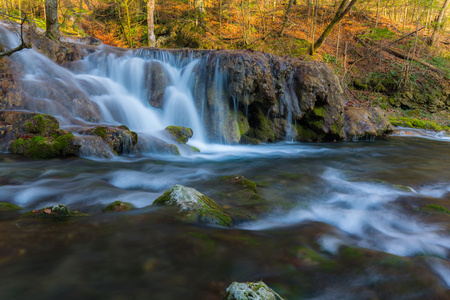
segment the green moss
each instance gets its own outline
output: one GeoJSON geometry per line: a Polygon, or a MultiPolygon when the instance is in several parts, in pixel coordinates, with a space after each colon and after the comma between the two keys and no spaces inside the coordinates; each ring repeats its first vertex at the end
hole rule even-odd
{"type": "Polygon", "coordinates": [[[190,148],[193,153],[199,153],[200,151],[197,147],[191,146],[190,148]]]}
{"type": "Polygon", "coordinates": [[[103,139],[104,141],[107,137],[107,128],[105,127],[99,126],[101,127],[97,127],[91,132],[95,135],[103,139]]]}
{"type": "Polygon", "coordinates": [[[72,133],[67,133],[56,138],[48,137],[36,136],[30,139],[25,139],[19,138],[14,141],[11,148],[13,153],[22,154],[28,157],[35,158],[50,158],[60,156],[62,155],[65,148],[69,146],[69,142],[73,141],[74,137],[72,133]]]}
{"type": "Polygon", "coordinates": [[[64,218],[69,217],[72,215],[68,208],[64,205],[60,204],[58,205],[52,206],[26,212],[22,217],[25,218],[33,218],[31,217],[40,218],[64,218]]]}
{"type": "Polygon", "coordinates": [[[322,107],[317,107],[313,109],[312,113],[314,116],[324,118],[325,116],[325,109],[322,107]]]}
{"type": "Polygon", "coordinates": [[[428,130],[439,131],[446,130],[446,126],[441,126],[436,123],[437,122],[431,121],[425,121],[420,119],[416,119],[411,117],[399,117],[401,118],[393,117],[389,117],[389,119],[392,125],[413,128],[424,129],[428,130]]]}
{"type": "Polygon", "coordinates": [[[364,252],[361,250],[357,248],[351,247],[344,247],[340,250],[339,255],[342,257],[346,259],[350,259],[353,260],[362,258],[364,256],[364,252]]]}
{"type": "Polygon", "coordinates": [[[316,263],[321,269],[330,271],[336,269],[338,265],[337,263],[316,252],[312,249],[307,247],[299,247],[297,250],[297,258],[301,259],[314,263],[316,263]]]}
{"type": "Polygon", "coordinates": [[[257,193],[257,186],[255,182],[249,180],[243,176],[241,175],[231,175],[227,176],[224,176],[220,178],[226,182],[237,185],[242,188],[245,189],[247,189],[255,193],[257,193]]]}
{"type": "Polygon", "coordinates": [[[104,207],[103,211],[106,212],[114,212],[129,211],[135,209],[135,206],[130,203],[126,202],[116,201],[104,207]]]}
{"type": "Polygon", "coordinates": [[[427,211],[434,212],[438,212],[448,214],[450,214],[450,210],[447,209],[441,206],[434,204],[428,204],[430,205],[426,205],[423,209],[427,211]]]}
{"type": "Polygon", "coordinates": [[[184,127],[180,126],[169,126],[164,129],[169,133],[171,137],[175,139],[175,141],[181,144],[186,144],[191,137],[193,136],[193,132],[191,128],[184,127]]]}
{"type": "Polygon", "coordinates": [[[51,133],[59,128],[59,124],[58,122],[53,116],[49,115],[41,114],[42,115],[37,115],[33,117],[30,121],[25,123],[23,128],[25,132],[27,132],[33,134],[38,134],[44,136],[49,136],[51,133]]]}
{"type": "Polygon", "coordinates": [[[191,188],[189,188],[179,185],[178,185],[167,191],[161,196],[155,200],[153,204],[157,205],[174,206],[179,208],[183,216],[183,220],[189,222],[199,222],[217,224],[227,227],[231,226],[233,223],[232,218],[226,213],[223,210],[215,201],[208,197],[191,188]]]}
{"type": "Polygon", "coordinates": [[[0,202],[0,212],[6,212],[13,211],[22,210],[22,208],[14,204],[5,202],[0,202]]]}

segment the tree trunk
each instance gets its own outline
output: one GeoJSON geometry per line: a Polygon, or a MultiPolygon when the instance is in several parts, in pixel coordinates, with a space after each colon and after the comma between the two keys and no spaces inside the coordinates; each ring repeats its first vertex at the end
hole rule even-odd
{"type": "Polygon", "coordinates": [[[294,0],[289,0],[287,9],[285,15],[285,16],[279,36],[282,37],[284,34],[285,29],[288,21],[289,19],[289,17],[294,0]]]}
{"type": "Polygon", "coordinates": [[[331,32],[335,25],[339,23],[339,22],[348,12],[356,3],[359,0],[342,0],[342,1],[335,15],[330,23],[323,32],[322,34],[316,42],[312,46],[310,50],[310,54],[313,55],[322,45],[331,32]]]}
{"type": "Polygon", "coordinates": [[[429,43],[431,47],[432,46],[434,45],[436,41],[437,35],[439,29],[447,8],[450,2],[450,0],[445,0],[442,10],[440,12],[436,22],[432,36],[429,43]]]}
{"type": "Polygon", "coordinates": [[[147,13],[148,33],[148,46],[151,47],[155,47],[156,45],[156,40],[154,32],[154,16],[155,0],[147,0],[147,13]]]}
{"type": "Polygon", "coordinates": [[[45,1],[46,21],[46,35],[57,40],[59,40],[60,37],[58,19],[58,4],[57,0],[47,0],[45,1]]]}

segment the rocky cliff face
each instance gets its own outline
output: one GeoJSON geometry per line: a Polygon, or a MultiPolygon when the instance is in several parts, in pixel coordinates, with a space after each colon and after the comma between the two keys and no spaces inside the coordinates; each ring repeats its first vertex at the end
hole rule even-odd
{"type": "MultiPolygon", "coordinates": [[[[344,139],[343,126],[343,94],[337,78],[324,63],[304,61],[297,59],[279,57],[261,52],[220,50],[183,50],[164,50],[182,60],[191,57],[201,59],[194,69],[195,77],[192,83],[193,94],[198,110],[203,112],[205,126],[209,139],[229,143],[249,143],[272,142],[288,139],[306,141],[324,141],[344,139]]],[[[154,57],[162,50],[139,50],[139,54],[154,57]]],[[[150,103],[156,107],[162,107],[164,103],[152,99],[150,103]]]]}

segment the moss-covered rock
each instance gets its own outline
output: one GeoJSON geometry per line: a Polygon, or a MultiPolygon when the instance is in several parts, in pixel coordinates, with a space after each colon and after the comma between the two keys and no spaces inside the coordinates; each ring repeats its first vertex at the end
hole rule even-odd
{"type": "Polygon", "coordinates": [[[227,293],[224,299],[227,300],[283,300],[283,298],[270,288],[263,282],[259,281],[260,282],[248,282],[242,283],[234,282],[226,289],[227,293]]]}
{"type": "Polygon", "coordinates": [[[175,206],[183,216],[183,220],[190,222],[199,222],[217,224],[228,227],[232,225],[232,220],[230,216],[224,212],[220,206],[213,200],[192,188],[187,187],[180,185],[176,185],[172,189],[167,191],[160,197],[154,201],[153,205],[175,206]]]}
{"type": "Polygon", "coordinates": [[[244,189],[247,189],[254,193],[257,193],[257,187],[255,182],[249,180],[243,176],[241,175],[228,175],[230,176],[225,176],[221,177],[221,179],[228,183],[230,183],[234,185],[238,185],[240,187],[244,189]]]}
{"type": "Polygon", "coordinates": [[[38,136],[22,138],[18,138],[13,142],[11,147],[11,151],[16,154],[21,154],[27,157],[36,158],[49,158],[61,156],[72,155],[76,155],[78,147],[75,143],[75,139],[72,133],[68,132],[59,136],[55,135],[57,138],[51,137],[46,137],[38,136]]]}
{"type": "Polygon", "coordinates": [[[181,144],[186,144],[188,141],[193,135],[193,130],[190,128],[179,126],[169,126],[165,128],[165,130],[174,141],[181,144]]]}
{"type": "Polygon", "coordinates": [[[450,210],[447,209],[439,205],[435,204],[429,204],[422,208],[422,210],[429,212],[436,213],[442,213],[450,215],[450,210]]]}
{"type": "Polygon", "coordinates": [[[124,154],[131,153],[134,149],[138,142],[138,137],[137,133],[130,131],[126,126],[122,125],[120,126],[98,126],[94,128],[82,131],[82,134],[92,135],[97,136],[104,140],[116,154],[124,154]]]}
{"type": "Polygon", "coordinates": [[[57,219],[61,218],[76,217],[86,217],[90,215],[83,213],[82,213],[78,211],[70,211],[66,206],[62,204],[58,204],[58,205],[51,206],[40,209],[29,211],[22,215],[22,218],[38,218],[51,219],[55,218],[57,219]]]}
{"type": "Polygon", "coordinates": [[[8,212],[22,210],[22,208],[14,204],[5,202],[0,202],[0,212],[8,212]]]}
{"type": "Polygon", "coordinates": [[[26,212],[22,217],[26,218],[30,217],[43,218],[62,218],[69,217],[71,216],[71,212],[69,210],[65,205],[60,204],[58,205],[52,206],[26,212]]]}
{"type": "Polygon", "coordinates": [[[414,128],[430,130],[435,131],[445,131],[450,132],[450,128],[447,126],[441,126],[436,123],[437,122],[431,121],[427,121],[410,117],[389,117],[389,119],[392,125],[396,126],[414,128]]]}
{"type": "Polygon", "coordinates": [[[103,208],[103,211],[106,212],[118,212],[134,210],[135,208],[136,207],[132,204],[127,202],[116,201],[112,203],[103,208]]]}
{"type": "Polygon", "coordinates": [[[370,107],[366,108],[358,107],[347,107],[344,114],[345,126],[344,130],[347,140],[356,140],[362,138],[372,138],[384,136],[392,133],[393,129],[388,118],[380,108],[376,107],[370,107]]]}

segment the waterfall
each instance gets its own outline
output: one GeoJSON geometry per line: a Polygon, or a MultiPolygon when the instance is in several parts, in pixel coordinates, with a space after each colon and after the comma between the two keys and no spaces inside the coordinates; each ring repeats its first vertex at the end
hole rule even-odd
{"type": "MultiPolygon", "coordinates": [[[[57,118],[62,126],[70,130],[74,126],[82,126],[100,124],[125,125],[140,134],[155,134],[170,125],[185,126],[193,129],[194,135],[191,140],[204,143],[208,141],[205,131],[205,115],[200,103],[206,99],[194,100],[195,81],[198,80],[196,70],[204,60],[194,57],[192,52],[182,56],[159,50],[153,51],[142,50],[134,51],[122,51],[106,46],[101,46],[98,50],[83,59],[72,64],[68,63],[66,68],[58,65],[33,49],[26,49],[13,54],[12,59],[19,64],[22,72],[21,84],[25,95],[22,109],[51,114],[57,118]]],[[[4,27],[0,26],[0,38],[3,45],[9,49],[17,46],[20,42],[19,36],[4,27]]],[[[221,136],[212,139],[223,141],[221,136]]]]}

